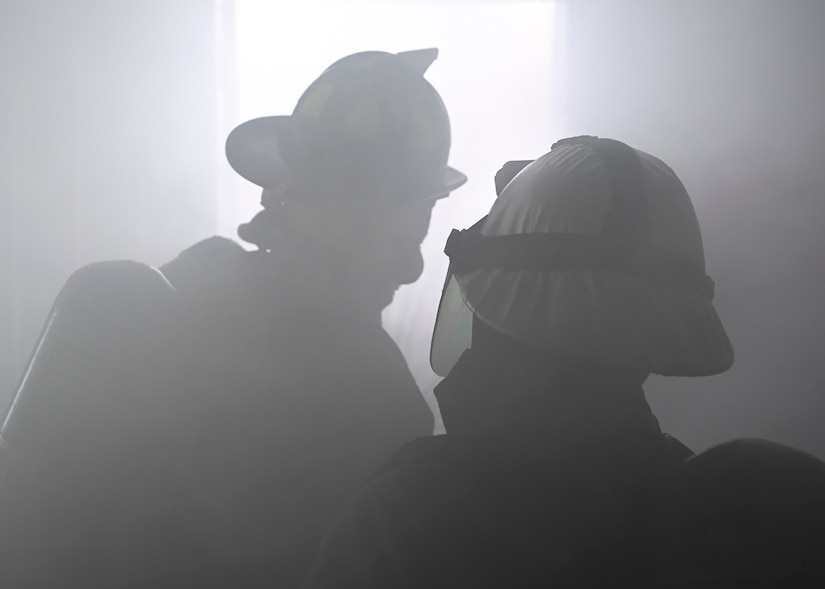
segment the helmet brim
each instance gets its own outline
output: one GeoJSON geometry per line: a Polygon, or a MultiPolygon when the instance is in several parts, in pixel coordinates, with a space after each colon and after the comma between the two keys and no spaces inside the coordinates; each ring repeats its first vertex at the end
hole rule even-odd
{"type": "Polygon", "coordinates": [[[525,269],[495,269],[448,276],[439,306],[431,346],[431,365],[435,373],[445,377],[472,342],[472,319],[474,315],[511,337],[550,351],[607,366],[640,365],[651,373],[667,376],[708,376],[726,371],[733,363],[733,348],[711,301],[701,296],[627,275],[613,269],[592,269],[569,271],[541,271],[525,269]]]}
{"type": "MultiPolygon", "coordinates": [[[[232,168],[242,177],[263,188],[272,189],[290,178],[292,171],[284,158],[284,146],[287,135],[293,132],[291,116],[266,116],[244,122],[231,131],[227,138],[225,148],[227,160],[232,168]]],[[[413,195],[415,199],[425,200],[436,200],[444,197],[467,182],[467,176],[454,168],[446,166],[442,177],[435,186],[420,194],[413,195]]]]}

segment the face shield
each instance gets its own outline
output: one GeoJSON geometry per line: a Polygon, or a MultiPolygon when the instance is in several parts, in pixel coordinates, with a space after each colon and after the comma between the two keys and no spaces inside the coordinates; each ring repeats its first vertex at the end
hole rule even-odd
{"type": "Polygon", "coordinates": [[[451,264],[448,270],[438,309],[431,342],[430,355],[430,361],[433,371],[441,377],[445,377],[460,358],[464,351],[470,348],[472,341],[472,333],[473,313],[464,300],[458,280],[455,275],[451,264]]]}
{"type": "MultiPolygon", "coordinates": [[[[431,343],[430,359],[432,368],[438,376],[446,376],[464,352],[470,347],[472,340],[472,323],[473,313],[464,301],[458,281],[455,277],[452,264],[448,270],[440,301],[431,343]]],[[[497,198],[506,185],[523,169],[534,160],[514,160],[506,162],[496,174],[494,180],[497,198]]],[[[474,226],[479,232],[486,216],[474,226]]],[[[449,250],[449,245],[445,250],[449,250]]]]}

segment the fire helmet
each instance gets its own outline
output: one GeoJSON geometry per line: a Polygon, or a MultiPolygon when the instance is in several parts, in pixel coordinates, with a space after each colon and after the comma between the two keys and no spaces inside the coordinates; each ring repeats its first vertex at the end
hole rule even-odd
{"type": "Polygon", "coordinates": [[[663,375],[699,376],[723,372],[733,363],[733,349],[713,305],[714,283],[705,273],[704,253],[699,225],[688,194],[676,174],[660,159],[615,140],[585,136],[562,139],[536,161],[509,162],[498,174],[500,193],[488,215],[468,230],[453,231],[444,250],[451,260],[433,333],[430,362],[436,373],[445,376],[472,341],[472,324],[475,319],[505,335],[564,357],[616,367],[629,367],[663,375]]]}
{"type": "Polygon", "coordinates": [[[438,55],[437,48],[395,53],[368,51],[349,55],[333,63],[303,92],[291,116],[271,116],[253,119],[238,126],[228,136],[225,149],[229,163],[241,176],[266,189],[272,202],[262,202],[265,208],[290,199],[350,209],[354,207],[389,207],[414,200],[433,200],[443,197],[466,182],[466,176],[447,165],[451,139],[449,117],[440,96],[422,75],[438,55]]]}

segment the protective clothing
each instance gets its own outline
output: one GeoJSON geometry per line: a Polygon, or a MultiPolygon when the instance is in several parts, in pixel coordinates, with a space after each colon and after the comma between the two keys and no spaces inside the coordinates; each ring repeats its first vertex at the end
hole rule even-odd
{"type": "Polygon", "coordinates": [[[238,586],[275,585],[290,586],[302,575],[326,526],[349,495],[403,441],[432,433],[433,418],[397,346],[382,328],[380,314],[370,301],[349,299],[336,291],[309,292],[300,272],[312,271],[290,259],[288,264],[275,252],[243,252],[228,240],[197,245],[163,268],[183,300],[190,318],[191,350],[199,358],[201,394],[214,408],[210,429],[190,463],[189,484],[176,515],[179,528],[185,532],[204,567],[199,583],[218,584],[217,578],[233,577],[238,586]]]}
{"type": "Polygon", "coordinates": [[[736,440],[695,455],[673,438],[650,434],[628,433],[565,448],[565,452],[530,461],[508,452],[496,436],[477,434],[425,438],[405,446],[349,504],[331,530],[302,589],[353,587],[413,588],[488,587],[624,587],[642,589],[689,587],[789,587],[810,589],[825,586],[825,463],[792,448],[759,440],[736,440]]]}
{"type": "Polygon", "coordinates": [[[475,342],[435,391],[444,417],[447,436],[418,440],[403,448],[374,479],[355,496],[330,531],[302,588],[311,589],[338,587],[528,587],[565,586],[568,580],[581,580],[580,570],[587,573],[578,587],[598,587],[604,572],[616,573],[612,560],[609,567],[577,566],[580,558],[592,555],[591,565],[617,547],[630,548],[631,533],[641,507],[639,499],[650,494],[659,478],[688,453],[677,441],[663,436],[646,403],[638,375],[594,366],[552,367],[535,356],[515,353],[505,358],[491,350],[479,350],[475,342]]]}
{"type": "Polygon", "coordinates": [[[523,162],[499,173],[505,177],[514,172],[487,216],[469,230],[453,232],[445,249],[451,260],[433,336],[431,360],[435,372],[445,376],[471,342],[473,316],[506,335],[557,354],[610,366],[628,366],[657,374],[690,376],[723,373],[733,362],[733,349],[712,304],[713,282],[704,274],[704,256],[699,226],[686,190],[671,169],[657,158],[615,140],[592,137],[576,137],[558,141],[548,153],[519,170],[523,162]]]}
{"type": "Polygon", "coordinates": [[[79,269],[61,290],[3,425],[0,454],[0,575],[3,586],[27,588],[142,586],[255,587],[296,586],[310,562],[324,529],[345,500],[402,442],[432,433],[433,417],[395,343],[381,327],[380,313],[357,302],[336,300],[337,293],[308,293],[273,264],[273,253],[249,252],[225,238],[210,238],[188,249],[159,270],[136,262],[106,262],[79,269]],[[310,317],[298,303],[317,295],[333,301],[326,308],[313,298],[310,317]]]}

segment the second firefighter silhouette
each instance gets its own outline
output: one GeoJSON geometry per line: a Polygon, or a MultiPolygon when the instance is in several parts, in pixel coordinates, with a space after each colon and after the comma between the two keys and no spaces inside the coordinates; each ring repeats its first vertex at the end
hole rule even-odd
{"type": "Polygon", "coordinates": [[[702,239],[688,193],[672,170],[658,158],[612,139],[576,137],[562,140],[534,162],[509,162],[496,176],[502,190],[487,216],[469,229],[452,233],[446,247],[450,262],[432,341],[432,367],[446,378],[435,389],[447,433],[407,444],[353,499],[333,524],[303,589],[502,587],[724,587],[765,586],[824,586],[825,465],[809,455],[765,441],[736,441],[697,455],[661,431],[641,388],[648,374],[695,376],[723,373],[733,362],[733,350],[711,302],[715,284],[705,275],[702,239]]]}
{"type": "MultiPolygon", "coordinates": [[[[138,586],[290,586],[300,579],[326,526],[351,492],[402,442],[432,433],[434,419],[395,343],[381,326],[381,313],[399,286],[416,281],[424,268],[420,250],[435,202],[466,182],[466,176],[447,165],[450,143],[450,119],[438,93],[423,77],[438,51],[431,49],[393,54],[375,51],[350,55],[332,64],[303,92],[292,115],[257,118],[237,126],[226,142],[227,159],[238,173],[263,189],[262,209],[238,234],[259,249],[249,252],[231,240],[215,237],[196,244],[157,271],[137,263],[106,263],[81,270],[65,286],[2,429],[4,446],[36,471],[68,473],[41,478],[60,491],[40,491],[32,526],[22,514],[11,517],[25,534],[8,542],[14,550],[20,586],[116,586],[127,579],[138,586]],[[83,372],[103,366],[113,374],[122,362],[137,378],[96,381],[83,372]],[[108,344],[137,333],[141,342],[127,351],[108,344]],[[72,348],[54,365],[54,347],[72,348]],[[84,488],[84,476],[108,483],[84,488]],[[113,402],[112,381],[118,381],[118,400],[113,402]],[[45,436],[41,424],[55,424],[45,436]],[[106,448],[105,455],[83,449],[106,448]],[[43,522],[43,512],[59,514],[43,522]],[[49,527],[60,520],[59,533],[49,527]]],[[[43,488],[32,473],[29,488],[43,488]]]]}

